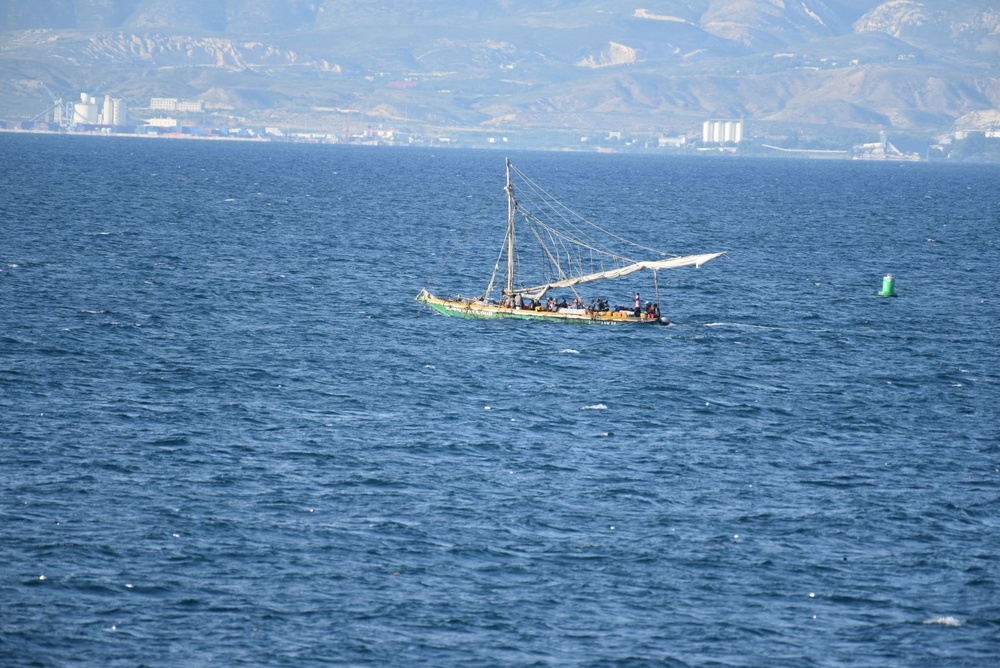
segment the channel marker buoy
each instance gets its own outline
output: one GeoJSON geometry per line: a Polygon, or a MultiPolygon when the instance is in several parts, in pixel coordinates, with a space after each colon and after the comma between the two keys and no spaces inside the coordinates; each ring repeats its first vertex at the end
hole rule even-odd
{"type": "Polygon", "coordinates": [[[889,297],[895,297],[897,296],[894,289],[894,278],[892,274],[886,274],[883,279],[882,285],[882,289],[878,292],[878,296],[889,297]]]}

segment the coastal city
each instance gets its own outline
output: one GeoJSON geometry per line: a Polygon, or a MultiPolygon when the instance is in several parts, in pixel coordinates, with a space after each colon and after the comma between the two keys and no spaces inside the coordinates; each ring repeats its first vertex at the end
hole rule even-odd
{"type": "Polygon", "coordinates": [[[926,146],[900,148],[883,132],[867,141],[841,147],[822,146],[801,137],[774,137],[752,134],[749,119],[708,118],[688,133],[636,136],[612,129],[599,133],[582,134],[565,131],[515,130],[500,132],[476,128],[431,128],[411,129],[351,110],[344,110],[341,131],[294,129],[273,125],[252,125],[209,108],[203,100],[151,96],[144,105],[134,106],[122,98],[81,92],[75,99],[63,100],[42,83],[52,102],[32,118],[23,120],[0,120],[0,131],[191,139],[397,146],[424,146],[466,148],[507,148],[535,150],[571,150],[601,152],[677,152],[830,159],[921,161],[931,159],[946,160],[957,156],[953,149],[966,141],[986,148],[987,156],[1000,150],[1000,127],[980,132],[956,131],[942,135],[926,146]]]}

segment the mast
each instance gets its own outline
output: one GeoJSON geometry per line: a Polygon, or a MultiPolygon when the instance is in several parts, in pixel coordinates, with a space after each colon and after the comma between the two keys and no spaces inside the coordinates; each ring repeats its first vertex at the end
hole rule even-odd
{"type": "Polygon", "coordinates": [[[511,165],[509,159],[505,159],[506,169],[506,188],[508,209],[506,238],[507,240],[507,279],[506,292],[508,299],[513,299],[515,263],[514,250],[514,230],[515,210],[516,204],[514,198],[511,180],[511,165]]]}

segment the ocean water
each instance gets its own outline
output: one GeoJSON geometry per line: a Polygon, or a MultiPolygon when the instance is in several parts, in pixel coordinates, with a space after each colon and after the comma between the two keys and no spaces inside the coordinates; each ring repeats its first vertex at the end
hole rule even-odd
{"type": "MultiPolygon", "coordinates": [[[[973,666],[1000,665],[1000,242],[1000,168],[927,164],[773,161],[514,152],[511,160],[562,201],[624,236],[676,253],[729,252],[701,268],[660,273],[659,304],[673,326],[640,328],[469,321],[438,317],[413,301],[424,285],[439,293],[480,293],[496,258],[504,226],[503,154],[485,151],[360,148],[1,134],[0,153],[0,664],[7,666],[377,665],[420,666],[973,666]],[[895,274],[898,298],[877,297],[885,273],[895,274]]],[[[606,287],[613,302],[649,285],[624,282],[606,287]]]]}

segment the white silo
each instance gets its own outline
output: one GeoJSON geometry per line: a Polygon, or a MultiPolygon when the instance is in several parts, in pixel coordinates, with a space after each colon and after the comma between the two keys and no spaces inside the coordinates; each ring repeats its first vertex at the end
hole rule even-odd
{"type": "Polygon", "coordinates": [[[95,98],[85,93],[81,93],[80,98],[82,100],[74,105],[73,117],[72,122],[75,124],[98,124],[98,108],[95,98]]]}
{"type": "Polygon", "coordinates": [[[110,95],[106,95],[103,101],[102,110],[99,119],[99,123],[102,125],[114,125],[113,120],[113,102],[110,95]]]}
{"type": "Polygon", "coordinates": [[[708,143],[712,141],[711,136],[712,138],[711,129],[712,125],[711,121],[707,120],[703,122],[702,136],[702,140],[704,143],[708,143]]]}

